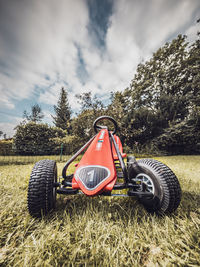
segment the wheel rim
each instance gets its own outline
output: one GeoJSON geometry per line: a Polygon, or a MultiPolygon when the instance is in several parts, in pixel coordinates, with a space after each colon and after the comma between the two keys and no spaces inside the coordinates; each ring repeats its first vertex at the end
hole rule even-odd
{"type": "Polygon", "coordinates": [[[154,194],[155,190],[154,184],[151,178],[147,174],[143,173],[139,173],[136,177],[137,178],[131,179],[137,184],[141,184],[141,188],[139,189],[138,190],[138,191],[142,191],[142,183],[144,183],[146,187],[146,191],[148,192],[152,192],[150,193],[154,194]]]}

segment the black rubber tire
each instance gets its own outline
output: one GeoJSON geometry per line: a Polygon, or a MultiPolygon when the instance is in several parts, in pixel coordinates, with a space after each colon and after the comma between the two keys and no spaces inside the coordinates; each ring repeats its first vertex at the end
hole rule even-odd
{"type": "Polygon", "coordinates": [[[32,171],[29,182],[28,190],[28,194],[27,198],[28,202],[28,209],[31,216],[39,218],[43,215],[45,215],[50,211],[55,208],[56,200],[56,187],[54,187],[54,183],[58,182],[57,181],[57,169],[56,162],[52,160],[41,160],[35,164],[32,170],[32,171]]]}
{"type": "Polygon", "coordinates": [[[181,199],[181,188],[179,182],[177,178],[170,168],[164,164],[156,160],[152,159],[142,159],[137,161],[138,166],[141,173],[148,175],[151,179],[153,183],[154,187],[154,199],[149,199],[146,197],[139,198],[139,201],[143,204],[147,211],[156,213],[161,214],[169,214],[175,211],[178,207],[180,203],[181,199]]]}

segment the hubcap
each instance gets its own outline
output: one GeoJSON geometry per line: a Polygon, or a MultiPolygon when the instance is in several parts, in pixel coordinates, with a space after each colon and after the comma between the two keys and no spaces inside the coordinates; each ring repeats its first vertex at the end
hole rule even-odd
{"type": "Polygon", "coordinates": [[[138,185],[142,185],[139,187],[141,188],[137,190],[140,191],[144,190],[143,189],[142,184],[145,184],[146,190],[147,192],[151,192],[153,195],[155,191],[154,185],[152,179],[148,175],[143,173],[139,173],[136,177],[137,178],[131,179],[138,185]]]}

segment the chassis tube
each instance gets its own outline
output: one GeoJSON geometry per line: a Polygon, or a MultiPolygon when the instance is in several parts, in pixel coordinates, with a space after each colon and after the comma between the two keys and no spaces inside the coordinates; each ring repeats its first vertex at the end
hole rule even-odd
{"type": "Polygon", "coordinates": [[[112,133],[110,133],[111,138],[115,148],[117,155],[119,159],[119,160],[122,170],[124,177],[124,184],[126,185],[128,182],[128,175],[126,167],[120,152],[117,144],[112,133]]]}
{"type": "Polygon", "coordinates": [[[69,165],[83,152],[90,144],[94,139],[96,136],[96,135],[94,136],[82,147],[68,160],[63,169],[62,174],[63,178],[66,178],[66,172],[69,165]]]}

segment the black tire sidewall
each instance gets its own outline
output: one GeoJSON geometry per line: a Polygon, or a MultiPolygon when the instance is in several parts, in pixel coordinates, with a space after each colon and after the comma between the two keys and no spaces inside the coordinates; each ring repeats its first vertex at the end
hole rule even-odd
{"type": "MultiPolygon", "coordinates": [[[[155,212],[159,214],[162,214],[167,212],[173,210],[174,200],[174,190],[171,186],[172,181],[174,184],[174,179],[178,180],[177,179],[173,172],[164,164],[156,160],[152,159],[142,159],[137,161],[137,165],[136,163],[131,164],[129,174],[130,172],[130,180],[135,177],[139,174],[144,174],[148,175],[151,179],[154,186],[154,194],[153,198],[143,196],[138,197],[140,204],[141,202],[148,212],[155,212]]],[[[176,195],[175,198],[180,196],[176,195]]]]}
{"type": "Polygon", "coordinates": [[[40,217],[43,215],[41,214],[46,214],[50,211],[55,208],[56,202],[56,187],[54,187],[54,183],[57,182],[57,169],[56,162],[52,160],[41,160],[35,164],[32,170],[29,182],[28,189],[28,209],[30,214],[35,217],[40,217]]]}

